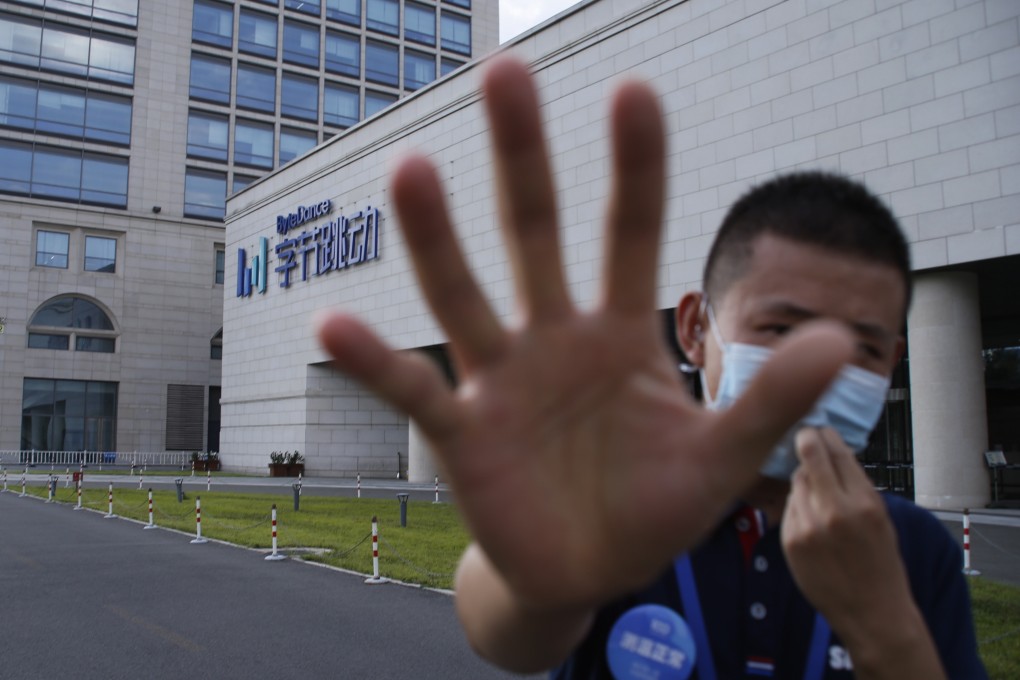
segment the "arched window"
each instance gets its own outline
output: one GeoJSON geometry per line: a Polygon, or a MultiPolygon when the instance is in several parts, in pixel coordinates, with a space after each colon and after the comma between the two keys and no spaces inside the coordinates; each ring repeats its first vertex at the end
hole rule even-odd
{"type": "Polygon", "coordinates": [[[32,348],[108,353],[115,353],[117,332],[111,319],[97,304],[83,297],[70,295],[53,298],[39,307],[29,322],[28,335],[28,347],[32,348]]]}

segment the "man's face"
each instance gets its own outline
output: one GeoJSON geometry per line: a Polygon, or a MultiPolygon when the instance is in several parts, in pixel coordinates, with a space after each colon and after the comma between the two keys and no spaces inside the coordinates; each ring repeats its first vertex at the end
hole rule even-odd
{"type": "MultiPolygon", "coordinates": [[[[866,370],[886,376],[890,374],[901,356],[904,344],[900,331],[905,309],[906,289],[899,273],[893,266],[870,262],[855,256],[847,256],[765,233],[753,242],[753,253],[743,276],[731,284],[720,300],[710,300],[722,339],[727,343],[736,342],[764,346],[776,346],[790,330],[807,321],[821,318],[843,322],[852,330],[857,340],[857,350],[852,363],[866,370]]],[[[706,381],[712,394],[716,395],[722,366],[722,350],[708,326],[709,320],[702,319],[704,343],[704,364],[706,381]]]]}

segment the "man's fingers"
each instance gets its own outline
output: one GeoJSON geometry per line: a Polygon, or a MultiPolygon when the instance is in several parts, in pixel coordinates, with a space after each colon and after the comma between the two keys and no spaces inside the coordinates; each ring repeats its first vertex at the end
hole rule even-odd
{"type": "Polygon", "coordinates": [[[801,465],[800,470],[808,483],[817,493],[828,499],[834,499],[843,491],[840,475],[834,464],[834,458],[839,450],[836,446],[837,442],[842,448],[846,448],[842,441],[834,442],[825,436],[825,431],[812,427],[802,429],[796,434],[795,443],[796,452],[801,465]]]}
{"type": "Polygon", "coordinates": [[[750,481],[771,449],[814,404],[842,367],[853,356],[854,346],[852,337],[843,326],[829,322],[812,322],[792,334],[777,350],[775,354],[760,371],[742,397],[729,408],[721,412],[715,425],[721,454],[729,460],[718,468],[736,476],[733,483],[745,484],[750,481]]]}
{"type": "Polygon", "coordinates": [[[423,157],[413,156],[404,160],[394,174],[392,182],[395,202],[402,230],[423,292],[434,314],[450,338],[454,355],[466,368],[489,363],[500,356],[505,346],[506,338],[503,328],[489,306],[468,268],[450,224],[439,181],[431,164],[423,157]]]}
{"type": "Polygon", "coordinates": [[[487,71],[484,83],[485,102],[491,124],[497,185],[504,235],[514,269],[520,307],[526,318],[540,320],[557,318],[568,312],[571,306],[564,279],[557,228],[555,191],[540,119],[537,93],[526,67],[515,60],[506,57],[494,60],[487,71]]]}
{"type": "Polygon", "coordinates": [[[830,463],[839,479],[842,487],[850,493],[856,487],[863,485],[869,488],[873,488],[872,484],[864,470],[857,460],[853,452],[838,433],[831,428],[825,428],[820,431],[820,435],[831,453],[830,463]]]}
{"type": "Polygon", "coordinates": [[[622,86],[614,99],[612,114],[613,164],[613,183],[606,231],[604,260],[605,268],[603,299],[608,306],[627,312],[650,313],[654,307],[656,290],[657,257],[661,232],[665,178],[665,144],[662,116],[655,94],[645,84],[630,82],[622,86]]]}
{"type": "Polygon", "coordinates": [[[458,409],[451,389],[436,366],[419,354],[394,351],[388,347],[371,331],[352,317],[335,313],[328,313],[316,319],[316,332],[321,346],[333,357],[337,368],[409,415],[433,441],[440,441],[453,432],[457,425],[458,409]]]}

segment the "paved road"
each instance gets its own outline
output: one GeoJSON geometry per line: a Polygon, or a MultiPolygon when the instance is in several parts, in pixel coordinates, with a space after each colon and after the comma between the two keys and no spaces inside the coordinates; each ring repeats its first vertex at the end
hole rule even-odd
{"type": "Polygon", "coordinates": [[[485,665],[469,649],[455,619],[451,597],[426,590],[393,585],[367,586],[360,577],[293,561],[267,562],[256,552],[220,544],[191,545],[187,536],[163,530],[145,531],[139,524],[120,519],[106,520],[100,514],[0,493],[0,678],[18,679],[67,677],[102,680],[178,678],[220,680],[259,678],[385,678],[479,680],[514,677],[485,665]]]}
{"type": "MultiPolygon", "coordinates": [[[[977,569],[983,577],[1020,587],[1020,513],[1013,511],[973,511],[971,515],[970,535],[972,568],[977,569]]],[[[963,536],[961,514],[940,511],[935,513],[961,546],[963,536]]]]}

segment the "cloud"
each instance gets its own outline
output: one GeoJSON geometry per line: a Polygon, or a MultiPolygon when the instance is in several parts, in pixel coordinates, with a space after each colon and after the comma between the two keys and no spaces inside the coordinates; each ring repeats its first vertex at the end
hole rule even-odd
{"type": "Polygon", "coordinates": [[[507,41],[567,8],[578,3],[579,0],[500,0],[499,9],[500,43],[507,41]]]}

